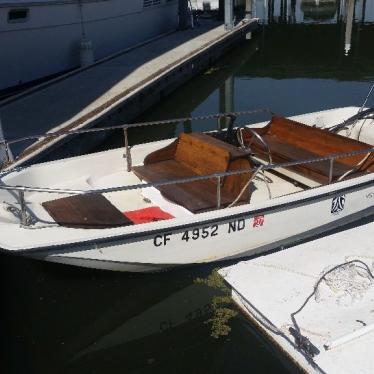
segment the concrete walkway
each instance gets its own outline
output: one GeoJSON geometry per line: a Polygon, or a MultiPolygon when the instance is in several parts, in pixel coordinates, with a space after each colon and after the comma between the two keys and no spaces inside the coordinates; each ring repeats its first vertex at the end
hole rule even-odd
{"type": "MultiPolygon", "coordinates": [[[[27,135],[41,134],[53,129],[67,130],[80,128],[84,126],[91,125],[97,120],[108,114],[130,99],[134,100],[134,95],[142,92],[140,99],[130,108],[124,108],[129,111],[126,120],[130,121],[158,100],[205,67],[226,50],[231,43],[230,38],[237,36],[244,37],[244,32],[257,24],[256,19],[243,23],[230,32],[225,31],[223,25],[210,21],[195,29],[176,32],[97,64],[89,68],[56,80],[52,83],[33,90],[29,93],[0,103],[0,117],[2,121],[5,139],[9,139],[27,135]],[[195,58],[220,43],[222,51],[209,56],[210,60],[204,63],[195,58]],[[173,70],[175,77],[166,84],[158,81],[173,70]],[[183,72],[180,66],[187,61],[189,65],[190,72],[183,72]],[[162,87],[154,87],[149,92],[144,89],[157,81],[162,87]],[[156,88],[157,95],[153,95],[156,88]]],[[[15,146],[13,150],[17,153],[25,147],[15,146]]]]}

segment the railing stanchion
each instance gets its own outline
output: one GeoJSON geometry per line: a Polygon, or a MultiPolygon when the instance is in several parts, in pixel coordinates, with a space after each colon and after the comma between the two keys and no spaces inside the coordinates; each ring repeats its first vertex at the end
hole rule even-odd
{"type": "Polygon", "coordinates": [[[24,192],[25,191],[21,190],[19,192],[19,200],[21,212],[21,226],[28,226],[27,218],[26,205],[24,194],[24,192]]]}
{"type": "Polygon", "coordinates": [[[221,120],[222,116],[220,115],[218,116],[217,117],[217,131],[221,131],[221,120]]]}
{"type": "Polygon", "coordinates": [[[219,176],[217,176],[217,208],[218,210],[221,206],[221,177],[219,176]]]}
{"type": "Polygon", "coordinates": [[[333,179],[333,172],[334,162],[334,158],[330,158],[329,163],[330,161],[329,174],[329,182],[327,183],[331,184],[333,179]]]}
{"type": "Polygon", "coordinates": [[[250,203],[252,195],[252,188],[253,188],[251,183],[249,183],[248,186],[248,203],[250,203]]]}
{"type": "Polygon", "coordinates": [[[7,141],[6,140],[4,144],[5,148],[6,156],[7,160],[7,164],[10,164],[12,162],[12,158],[10,154],[10,151],[9,146],[7,141]]]}
{"type": "Polygon", "coordinates": [[[122,130],[124,131],[125,143],[125,153],[124,157],[126,158],[127,164],[127,171],[130,172],[132,167],[131,151],[130,150],[128,139],[128,131],[126,127],[122,130]]]}

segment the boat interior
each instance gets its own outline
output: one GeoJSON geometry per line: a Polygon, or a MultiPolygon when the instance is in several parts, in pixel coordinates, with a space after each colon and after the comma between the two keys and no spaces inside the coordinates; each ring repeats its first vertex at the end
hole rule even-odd
{"type": "Polygon", "coordinates": [[[27,199],[40,207],[30,212],[30,203],[28,207],[28,213],[34,216],[35,221],[57,224],[61,226],[79,228],[107,228],[131,225],[187,216],[243,204],[251,204],[369,173],[374,172],[374,155],[370,153],[335,159],[332,166],[329,160],[291,165],[264,171],[260,166],[269,164],[290,162],[325,157],[332,154],[371,149],[371,145],[279,116],[273,115],[270,121],[265,126],[256,128],[250,126],[234,128],[234,117],[230,117],[230,123],[227,130],[204,133],[194,132],[180,134],[177,139],[155,148],[144,145],[132,149],[133,164],[128,172],[124,172],[123,163],[116,169],[115,165],[108,171],[70,179],[71,184],[62,181],[53,185],[54,188],[79,188],[89,190],[143,183],[153,186],[125,191],[86,194],[51,198],[50,194],[31,193],[27,199]],[[229,175],[208,177],[214,174],[233,172],[229,175]],[[184,181],[167,184],[163,182],[176,180],[184,181]]]}

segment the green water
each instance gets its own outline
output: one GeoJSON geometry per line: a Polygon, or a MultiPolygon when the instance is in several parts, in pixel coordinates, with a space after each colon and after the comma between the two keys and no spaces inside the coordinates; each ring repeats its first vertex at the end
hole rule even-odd
{"type": "MultiPolygon", "coordinates": [[[[2,297],[1,366],[4,373],[275,373],[285,373],[290,371],[281,356],[257,334],[240,312],[231,322],[232,333],[220,339],[211,338],[210,324],[205,323],[212,315],[211,299],[218,292],[192,283],[196,277],[207,277],[216,265],[201,266],[157,274],[126,274],[76,268],[1,255],[2,297]]],[[[336,1],[318,7],[299,1],[268,1],[266,10],[262,8],[263,1],[258,1],[257,15],[265,17],[265,24],[251,40],[245,42],[208,70],[191,81],[143,115],[139,120],[152,120],[213,113],[227,109],[238,111],[266,107],[285,116],[348,105],[361,105],[374,78],[374,26],[370,22],[374,17],[373,2],[357,1],[350,50],[345,52],[346,26],[340,10],[342,2],[336,1]]],[[[184,130],[206,130],[217,126],[213,121],[198,121],[190,123],[130,132],[131,143],[171,137],[184,130]]],[[[106,146],[122,145],[122,138],[116,134],[106,146]]],[[[243,117],[240,122],[254,121],[260,118],[243,117]]]]}

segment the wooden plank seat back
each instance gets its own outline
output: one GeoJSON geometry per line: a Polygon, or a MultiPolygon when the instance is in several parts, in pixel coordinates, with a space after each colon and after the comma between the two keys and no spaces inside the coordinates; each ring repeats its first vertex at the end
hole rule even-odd
{"type": "MultiPolygon", "coordinates": [[[[188,134],[182,133],[179,138],[179,142],[176,150],[175,159],[178,162],[191,169],[197,174],[201,176],[232,170],[249,169],[251,166],[249,160],[249,152],[245,152],[237,147],[208,135],[201,133],[196,133],[188,134]]],[[[222,180],[222,190],[234,194],[238,195],[250,176],[247,172],[239,175],[224,177],[222,180]]],[[[216,185],[216,179],[212,180],[208,180],[216,185]]]]}
{"type": "MultiPolygon", "coordinates": [[[[368,144],[317,128],[305,125],[301,123],[278,116],[273,116],[268,125],[264,128],[258,129],[260,134],[268,145],[274,162],[282,162],[293,161],[326,156],[336,153],[341,153],[359,150],[363,150],[372,148],[368,144]]],[[[330,165],[329,161],[301,165],[296,166],[289,168],[316,181],[322,183],[326,183],[329,177],[330,165]]],[[[335,180],[348,171],[352,169],[364,158],[366,154],[358,155],[334,160],[333,180],[335,180]]],[[[353,175],[364,172],[374,172],[374,157],[373,153],[353,175]]],[[[255,139],[250,148],[263,159],[268,160],[267,152],[262,145],[255,139]]],[[[244,131],[244,138],[245,142],[249,142],[252,135],[249,131],[244,131]]]]}
{"type": "MultiPolygon", "coordinates": [[[[164,148],[151,153],[145,158],[143,166],[133,167],[133,171],[141,178],[149,182],[155,182],[163,180],[179,179],[207,175],[240,169],[250,169],[249,153],[213,137],[202,133],[194,133],[188,134],[182,133],[175,142],[164,148]]],[[[192,212],[200,212],[215,209],[217,204],[217,178],[159,187],[158,188],[165,197],[185,207],[192,212]]],[[[227,206],[236,198],[249,179],[251,173],[244,173],[239,175],[229,176],[221,179],[221,206],[227,206]]],[[[249,188],[243,195],[240,201],[249,201],[249,188]]]]}
{"type": "Polygon", "coordinates": [[[181,133],[174,158],[176,161],[189,168],[195,173],[201,176],[206,175],[213,174],[217,172],[226,172],[230,158],[230,154],[229,150],[216,144],[217,140],[215,138],[202,134],[197,133],[189,134],[181,133]]]}

